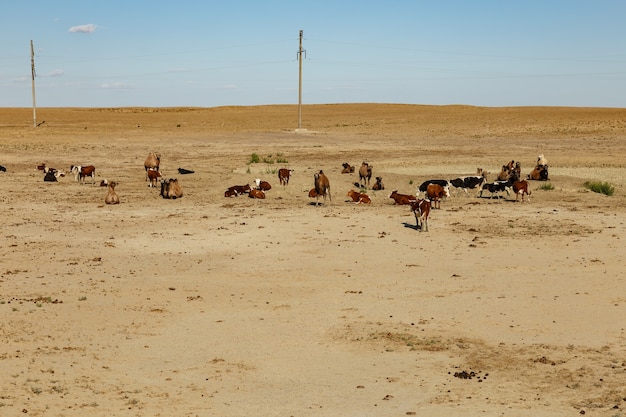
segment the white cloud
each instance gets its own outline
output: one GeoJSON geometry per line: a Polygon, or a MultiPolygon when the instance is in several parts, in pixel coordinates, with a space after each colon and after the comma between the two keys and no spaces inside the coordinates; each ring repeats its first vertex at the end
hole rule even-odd
{"type": "Polygon", "coordinates": [[[59,77],[64,75],[64,70],[58,69],[52,71],[45,76],[50,77],[59,77]]]}
{"type": "Polygon", "coordinates": [[[112,83],[105,83],[100,85],[100,88],[103,89],[122,90],[126,90],[133,89],[135,85],[131,83],[118,82],[114,82],[112,83]]]}
{"type": "Polygon", "coordinates": [[[93,24],[84,24],[86,25],[82,25],[70,27],[69,32],[72,33],[92,33],[96,31],[97,25],[93,24]]]}

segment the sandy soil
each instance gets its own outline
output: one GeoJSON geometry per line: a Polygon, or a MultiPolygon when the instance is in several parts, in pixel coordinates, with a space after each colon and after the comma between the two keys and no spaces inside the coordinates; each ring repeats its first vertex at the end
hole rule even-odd
{"type": "Polygon", "coordinates": [[[2,240],[0,251],[0,415],[5,416],[496,416],[626,416],[626,302],[624,257],[626,198],[626,109],[445,107],[364,104],[304,106],[302,130],[297,131],[297,106],[152,109],[37,109],[38,128],[33,128],[32,109],[0,109],[0,164],[8,169],[0,175],[2,240]],[[428,233],[418,231],[411,211],[387,198],[391,190],[413,194],[422,180],[472,174],[480,167],[495,173],[509,160],[521,161],[523,174],[530,172],[540,152],[549,159],[551,191],[532,180],[530,203],[515,202],[514,197],[494,198],[454,195],[431,213],[428,233]],[[344,161],[356,166],[367,160],[385,183],[385,191],[368,191],[373,203],[366,207],[345,202],[358,174],[339,174],[344,161]],[[166,200],[145,182],[144,159],[150,150],[162,153],[162,174],[178,178],[184,192],[182,199],[166,200]],[[71,165],[96,165],[97,185],[76,183],[70,175],[48,184],[35,166],[42,163],[67,171],[71,165]],[[273,184],[265,200],[223,197],[225,187],[250,183],[259,177],[273,184]],[[318,207],[308,197],[315,172],[321,169],[330,177],[332,200],[318,207]],[[118,183],[119,206],[104,205],[105,189],[97,184],[104,178],[118,183]],[[611,197],[586,190],[584,181],[608,181],[616,187],[611,197]],[[280,187],[275,172],[283,166],[295,170],[290,184],[280,187]],[[194,170],[194,175],[178,175],[178,167],[194,170]]]}

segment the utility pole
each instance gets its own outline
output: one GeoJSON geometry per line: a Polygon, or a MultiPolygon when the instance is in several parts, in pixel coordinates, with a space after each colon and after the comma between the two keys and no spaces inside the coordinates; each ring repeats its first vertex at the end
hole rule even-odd
{"type": "Polygon", "coordinates": [[[34,51],[33,42],[31,39],[30,43],[31,55],[31,62],[32,84],[32,91],[33,113],[33,127],[37,128],[36,115],[36,109],[35,86],[35,78],[36,74],[35,70],[34,51]]]}
{"type": "Polygon", "coordinates": [[[299,49],[298,54],[299,66],[299,86],[298,109],[298,129],[301,129],[302,125],[302,58],[303,54],[306,55],[306,51],[303,49],[302,42],[303,34],[303,30],[300,30],[299,35],[299,49]]]}

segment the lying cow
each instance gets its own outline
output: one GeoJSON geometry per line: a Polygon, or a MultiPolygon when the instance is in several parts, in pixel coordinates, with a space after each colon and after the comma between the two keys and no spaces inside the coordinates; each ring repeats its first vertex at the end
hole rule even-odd
{"type": "Polygon", "coordinates": [[[352,201],[353,202],[357,204],[371,204],[371,200],[369,196],[367,194],[358,192],[359,191],[351,190],[347,193],[347,195],[352,201]]]}
{"type": "Polygon", "coordinates": [[[257,178],[256,180],[255,178],[256,189],[258,190],[267,191],[271,189],[272,188],[270,183],[268,182],[257,178]]]}
{"type": "Polygon", "coordinates": [[[250,198],[261,199],[265,199],[265,192],[259,189],[251,189],[248,194],[249,199],[250,198]]]}
{"type": "Polygon", "coordinates": [[[227,189],[224,194],[225,197],[237,197],[237,196],[249,193],[251,190],[251,188],[249,184],[245,184],[247,185],[238,185],[232,186],[227,189]]]}
{"type": "Polygon", "coordinates": [[[410,205],[412,201],[418,200],[415,196],[411,195],[403,194],[398,193],[395,189],[389,196],[389,198],[393,199],[395,205],[410,205]]]}

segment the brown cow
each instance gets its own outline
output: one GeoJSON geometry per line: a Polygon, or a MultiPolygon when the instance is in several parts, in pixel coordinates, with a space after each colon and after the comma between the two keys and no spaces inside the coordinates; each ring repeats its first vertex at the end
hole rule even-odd
{"type": "Polygon", "coordinates": [[[398,193],[395,189],[389,196],[389,198],[393,199],[395,205],[410,205],[412,201],[416,201],[416,197],[412,195],[402,194],[398,193]]]}
{"type": "Polygon", "coordinates": [[[278,176],[280,185],[286,186],[288,184],[290,176],[294,171],[289,169],[283,168],[282,168],[278,170],[278,176]]]}
{"type": "Polygon", "coordinates": [[[236,197],[240,195],[249,193],[251,190],[251,188],[249,184],[248,184],[241,186],[242,185],[237,185],[229,187],[225,192],[225,197],[236,197]]]}
{"type": "Polygon", "coordinates": [[[522,204],[524,201],[524,196],[526,193],[528,202],[530,202],[530,197],[529,197],[531,193],[528,188],[529,184],[526,180],[521,180],[523,181],[515,181],[512,185],[513,192],[515,193],[516,197],[516,201],[518,201],[518,197],[521,195],[522,199],[521,200],[522,204]]]}
{"type": "Polygon", "coordinates": [[[251,189],[248,194],[248,195],[250,198],[261,199],[265,199],[265,194],[262,190],[256,189],[251,189]]]}
{"type": "Polygon", "coordinates": [[[92,184],[96,185],[95,184],[95,168],[93,165],[83,166],[77,166],[71,165],[70,170],[74,175],[77,182],[84,184],[85,178],[89,176],[92,177],[92,184]]]}
{"type": "Polygon", "coordinates": [[[156,168],[148,168],[147,171],[146,170],[149,181],[148,187],[156,187],[158,181],[162,176],[161,172],[156,168]]]}
{"type": "Polygon", "coordinates": [[[369,204],[372,202],[371,201],[370,197],[366,194],[358,192],[359,191],[350,190],[347,194],[347,196],[351,198],[352,202],[353,202],[357,204],[369,204]]]}
{"type": "Polygon", "coordinates": [[[419,200],[412,201],[410,205],[416,219],[416,225],[420,230],[420,232],[424,231],[428,232],[428,220],[431,204],[429,200],[425,199],[417,199],[419,200]]]}
{"type": "Polygon", "coordinates": [[[440,208],[440,203],[441,199],[445,197],[449,197],[449,191],[448,187],[442,187],[440,184],[432,183],[427,185],[426,196],[429,200],[433,202],[432,207],[433,209],[440,208]]]}
{"type": "Polygon", "coordinates": [[[105,197],[105,203],[108,204],[119,204],[120,202],[119,198],[115,191],[116,184],[117,183],[112,181],[108,183],[108,191],[105,197]]]}
{"type": "Polygon", "coordinates": [[[267,191],[271,189],[272,188],[270,183],[266,181],[259,179],[255,179],[256,189],[264,191],[267,191]]]}

